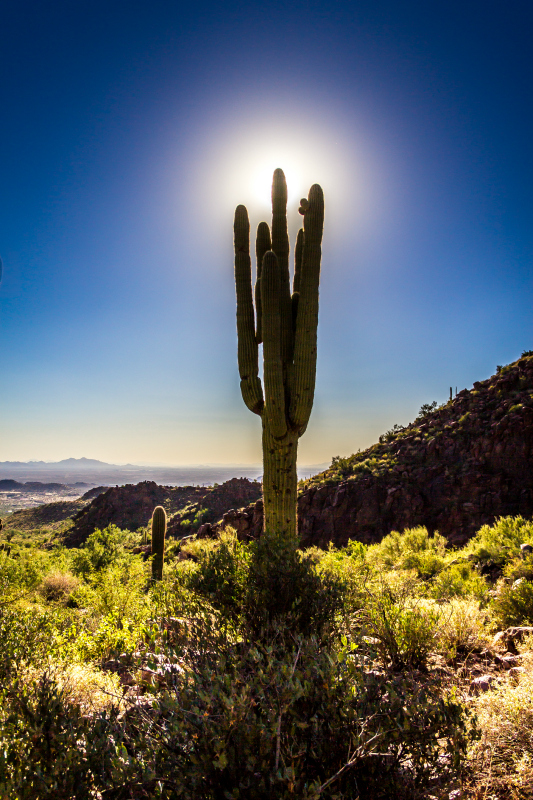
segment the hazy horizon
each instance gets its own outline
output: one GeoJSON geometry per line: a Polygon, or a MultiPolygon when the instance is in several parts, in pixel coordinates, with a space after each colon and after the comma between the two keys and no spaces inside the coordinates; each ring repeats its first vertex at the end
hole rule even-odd
{"type": "MultiPolygon", "coordinates": [[[[183,469],[181,468],[224,467],[230,469],[242,467],[262,469],[262,462],[201,462],[181,463],[162,462],[154,463],[138,462],[134,464],[129,462],[120,464],[107,462],[98,459],[83,457],[69,457],[55,461],[40,459],[29,459],[23,461],[19,459],[7,459],[0,462],[0,466],[8,463],[25,464],[35,464],[54,465],[74,460],[81,462],[85,460],[92,461],[97,461],[105,466],[120,467],[137,467],[170,468],[183,469]]],[[[319,467],[323,466],[326,462],[321,462],[317,464],[298,464],[299,468],[306,468],[319,467]]],[[[326,463],[330,464],[331,459],[326,463]]]]}

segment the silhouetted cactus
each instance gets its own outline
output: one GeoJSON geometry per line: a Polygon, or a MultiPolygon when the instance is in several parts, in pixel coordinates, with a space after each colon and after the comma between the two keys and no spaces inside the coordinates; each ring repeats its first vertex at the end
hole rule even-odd
{"type": "Polygon", "coordinates": [[[157,506],[154,510],[151,523],[152,535],[152,580],[157,581],[162,580],[167,520],[165,509],[161,506],[157,506]]]}
{"type": "Polygon", "coordinates": [[[274,172],[272,191],[272,230],[264,221],[258,226],[256,243],[257,275],[255,290],[255,312],[252,289],[248,212],[241,204],[236,209],[234,227],[236,292],[237,298],[238,361],[242,396],[248,408],[262,417],[264,525],[266,531],[278,532],[296,538],[297,473],[296,468],[298,438],[305,432],[313,404],[316,367],[318,308],[318,295],[324,210],[323,192],[319,185],[312,185],[308,198],[300,201],[300,212],[304,218],[304,226],[297,236],[292,294],[290,288],[289,261],[289,243],[286,214],[287,194],[285,176],[280,168],[274,172]],[[263,342],[263,369],[264,393],[259,375],[258,345],[263,342]]]}

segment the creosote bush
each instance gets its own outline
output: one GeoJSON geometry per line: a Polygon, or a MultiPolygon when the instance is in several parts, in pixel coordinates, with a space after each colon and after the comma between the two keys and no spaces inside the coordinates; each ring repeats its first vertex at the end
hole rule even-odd
{"type": "Polygon", "coordinates": [[[188,586],[195,591],[204,595],[223,616],[242,625],[256,636],[268,631],[279,619],[295,633],[320,632],[326,627],[335,627],[335,614],[343,608],[343,580],[329,572],[319,573],[312,558],[298,550],[295,543],[285,537],[269,534],[250,544],[239,543],[234,531],[229,529],[222,535],[218,544],[204,549],[197,549],[198,568],[190,573],[188,586]]]}
{"type": "Polygon", "coordinates": [[[368,558],[372,562],[390,569],[416,569],[422,577],[429,577],[435,574],[443,567],[446,548],[446,539],[436,531],[432,537],[424,526],[420,526],[412,529],[407,529],[402,533],[394,531],[384,537],[380,543],[370,548],[368,558]]]}
{"type": "Polygon", "coordinates": [[[413,599],[405,590],[393,591],[390,586],[383,586],[372,592],[368,603],[361,613],[361,620],[363,628],[373,641],[384,665],[392,670],[409,669],[425,669],[429,654],[434,650],[439,628],[439,611],[424,604],[418,599],[413,599]]]}
{"type": "Polygon", "coordinates": [[[452,598],[473,598],[483,602],[487,599],[489,588],[483,577],[476,571],[471,563],[467,561],[461,561],[457,563],[451,563],[436,574],[428,590],[429,595],[440,601],[450,600],[452,598]]]}
{"type": "Polygon", "coordinates": [[[498,624],[502,628],[518,625],[533,625],[533,581],[529,581],[524,578],[520,578],[513,584],[499,583],[491,603],[491,608],[498,624]]]}
{"type": "Polygon", "coordinates": [[[481,563],[491,562],[498,565],[503,566],[519,556],[521,543],[533,543],[533,522],[525,520],[522,516],[509,517],[500,517],[492,526],[486,525],[482,526],[465,549],[469,552],[474,560],[481,563]]]}

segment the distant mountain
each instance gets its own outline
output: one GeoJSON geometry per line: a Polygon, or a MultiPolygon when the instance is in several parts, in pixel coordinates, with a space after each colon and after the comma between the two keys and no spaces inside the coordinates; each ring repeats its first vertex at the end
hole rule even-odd
{"type": "Polygon", "coordinates": [[[125,465],[116,465],[89,458],[82,457],[80,458],[69,458],[61,460],[57,462],[33,461],[26,462],[14,461],[10,461],[0,462],[0,469],[6,469],[11,468],[22,469],[33,468],[46,470],[66,467],[75,469],[98,468],[139,468],[134,465],[129,464],[125,465]]]}
{"type": "MultiPolygon", "coordinates": [[[[0,479],[8,479],[20,481],[40,481],[72,484],[81,481],[93,486],[106,485],[122,485],[128,483],[137,483],[148,480],[164,485],[184,486],[189,485],[202,485],[206,486],[224,482],[235,477],[245,477],[254,481],[261,477],[262,469],[261,465],[197,465],[169,467],[161,466],[148,466],[128,464],[122,465],[109,464],[96,459],[82,458],[66,458],[58,462],[49,463],[42,461],[21,462],[13,461],[0,462],[0,479]]],[[[301,467],[298,471],[300,478],[306,478],[323,469],[327,465],[318,465],[314,467],[301,467]]]]}

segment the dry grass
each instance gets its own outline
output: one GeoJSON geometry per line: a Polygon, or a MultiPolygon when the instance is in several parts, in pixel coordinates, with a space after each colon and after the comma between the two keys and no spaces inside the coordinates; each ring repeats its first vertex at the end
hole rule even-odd
{"type": "Polygon", "coordinates": [[[440,606],[440,612],[438,642],[438,650],[448,657],[454,658],[458,653],[478,652],[488,646],[492,640],[488,630],[489,614],[485,609],[481,609],[478,601],[473,599],[453,598],[444,605],[440,606]]]}
{"type": "Polygon", "coordinates": [[[504,674],[493,690],[474,699],[472,703],[477,716],[481,736],[471,755],[471,766],[475,784],[472,788],[472,798],[497,798],[503,800],[531,800],[533,796],[533,661],[532,640],[522,646],[521,663],[524,671],[518,675],[504,674]]]}
{"type": "Polygon", "coordinates": [[[62,692],[67,703],[80,706],[83,712],[88,713],[98,712],[120,703],[123,693],[118,675],[108,672],[103,672],[92,665],[84,663],[65,663],[49,661],[45,667],[25,669],[21,676],[24,683],[29,684],[38,682],[45,674],[54,681],[62,692]]]}
{"type": "Polygon", "coordinates": [[[79,579],[70,573],[66,572],[55,571],[46,576],[43,580],[39,588],[39,592],[44,599],[48,601],[59,602],[66,602],[70,596],[79,586],[79,579]]]}

